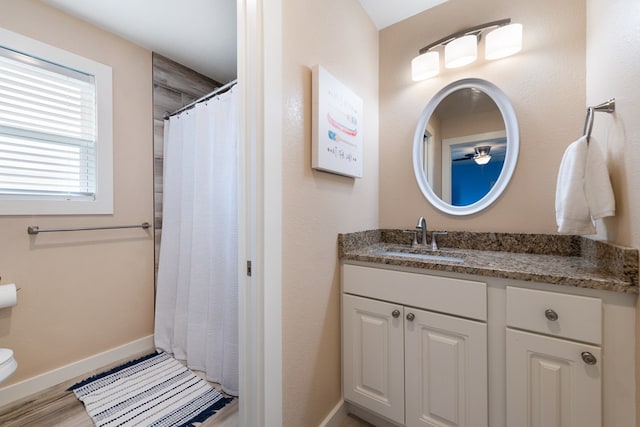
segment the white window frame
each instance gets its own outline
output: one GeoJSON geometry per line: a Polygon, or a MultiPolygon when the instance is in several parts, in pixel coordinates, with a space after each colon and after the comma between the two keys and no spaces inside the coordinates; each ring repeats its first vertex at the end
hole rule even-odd
{"type": "Polygon", "coordinates": [[[31,199],[18,199],[4,198],[0,199],[0,215],[72,215],[95,214],[113,214],[113,129],[112,92],[112,69],[108,66],[89,59],[16,33],[0,28],[0,46],[94,76],[96,88],[97,133],[96,162],[96,191],[94,199],[84,200],[35,198],[31,199]]]}

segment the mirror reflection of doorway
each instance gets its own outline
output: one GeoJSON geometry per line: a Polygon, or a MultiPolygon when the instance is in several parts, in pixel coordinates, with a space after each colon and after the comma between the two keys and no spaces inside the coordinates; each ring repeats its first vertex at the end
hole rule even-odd
{"type": "Polygon", "coordinates": [[[454,206],[467,206],[480,200],[489,192],[498,179],[504,164],[506,149],[506,132],[500,131],[455,138],[443,139],[442,162],[442,200],[454,206]]]}

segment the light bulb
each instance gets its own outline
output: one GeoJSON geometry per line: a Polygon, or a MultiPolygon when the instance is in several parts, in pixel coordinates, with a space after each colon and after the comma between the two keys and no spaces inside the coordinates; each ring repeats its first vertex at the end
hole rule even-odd
{"type": "Polygon", "coordinates": [[[522,47],[522,24],[512,24],[500,27],[488,33],[485,39],[485,58],[488,60],[493,60],[503,58],[519,52],[522,47]]]}
{"type": "Polygon", "coordinates": [[[479,165],[483,165],[487,164],[490,160],[491,159],[491,155],[489,153],[491,149],[491,146],[477,146],[479,147],[474,147],[475,154],[473,157],[474,161],[479,165]]]}
{"type": "Polygon", "coordinates": [[[439,72],[439,53],[436,51],[429,51],[412,59],[412,77],[413,81],[418,81],[430,78],[438,74],[439,72]]]}
{"type": "Polygon", "coordinates": [[[487,164],[490,160],[491,159],[491,155],[487,154],[483,155],[476,156],[474,157],[474,161],[479,165],[483,165],[487,164]]]}
{"type": "Polygon", "coordinates": [[[446,68],[457,68],[474,62],[477,58],[477,35],[467,35],[453,40],[445,45],[445,64],[446,68]]]}

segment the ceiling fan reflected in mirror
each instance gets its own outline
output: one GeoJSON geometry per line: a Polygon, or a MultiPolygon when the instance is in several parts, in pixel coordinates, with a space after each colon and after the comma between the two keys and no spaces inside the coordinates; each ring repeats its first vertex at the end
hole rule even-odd
{"type": "Polygon", "coordinates": [[[452,160],[455,161],[462,161],[472,159],[479,165],[483,165],[488,163],[492,157],[489,153],[491,149],[491,146],[479,146],[474,148],[475,153],[467,153],[462,157],[452,160]]]}

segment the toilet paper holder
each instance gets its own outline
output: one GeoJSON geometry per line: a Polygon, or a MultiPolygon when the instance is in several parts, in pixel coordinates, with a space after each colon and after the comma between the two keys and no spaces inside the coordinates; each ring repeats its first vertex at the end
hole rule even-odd
{"type": "MultiPolygon", "coordinates": [[[[16,290],[16,292],[18,292],[22,289],[17,287],[16,290]]],[[[0,282],[2,280],[2,276],[0,276],[0,282]]]]}

